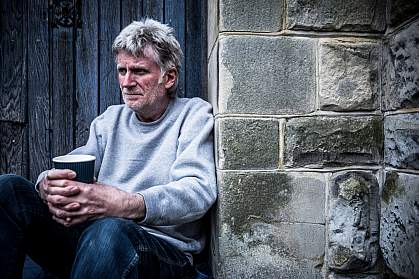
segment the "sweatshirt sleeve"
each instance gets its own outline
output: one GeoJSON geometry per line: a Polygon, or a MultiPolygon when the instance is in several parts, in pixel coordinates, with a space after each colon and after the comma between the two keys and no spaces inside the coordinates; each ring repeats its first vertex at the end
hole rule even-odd
{"type": "Polygon", "coordinates": [[[215,173],[213,134],[213,127],[214,123],[211,106],[207,102],[202,102],[199,107],[191,110],[185,119],[178,138],[178,146],[176,159],[170,170],[171,182],[167,184],[154,186],[139,192],[144,198],[146,209],[146,215],[141,223],[148,225],[177,225],[192,222],[202,217],[215,201],[217,193],[215,173]]]}

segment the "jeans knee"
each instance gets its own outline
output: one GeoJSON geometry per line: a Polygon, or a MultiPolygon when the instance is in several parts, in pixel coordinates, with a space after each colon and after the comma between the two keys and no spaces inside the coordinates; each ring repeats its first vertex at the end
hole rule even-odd
{"type": "Polygon", "coordinates": [[[85,229],[79,240],[76,257],[72,273],[77,278],[86,278],[88,273],[90,277],[93,273],[98,278],[106,277],[107,278],[119,278],[127,269],[134,260],[138,258],[134,247],[130,239],[134,223],[128,220],[117,218],[106,218],[97,220],[85,229]]]}
{"type": "Polygon", "coordinates": [[[84,251],[88,253],[91,251],[96,254],[101,253],[108,255],[113,253],[117,253],[121,248],[126,247],[129,243],[130,226],[129,222],[131,221],[119,218],[103,218],[96,221],[86,228],[81,237],[79,241],[79,247],[86,250],[84,251]]]}
{"type": "Polygon", "coordinates": [[[12,174],[3,174],[5,175],[0,175],[0,196],[6,196],[6,197],[14,193],[14,189],[16,189],[16,187],[29,187],[27,186],[31,183],[24,178],[20,176],[12,174]]]}

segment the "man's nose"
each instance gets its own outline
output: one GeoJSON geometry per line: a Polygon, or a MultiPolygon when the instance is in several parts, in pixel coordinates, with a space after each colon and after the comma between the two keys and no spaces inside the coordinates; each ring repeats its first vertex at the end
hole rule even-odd
{"type": "Polygon", "coordinates": [[[122,80],[122,82],[121,86],[124,87],[131,87],[135,85],[135,81],[133,80],[132,75],[130,72],[127,72],[124,76],[122,80]]]}

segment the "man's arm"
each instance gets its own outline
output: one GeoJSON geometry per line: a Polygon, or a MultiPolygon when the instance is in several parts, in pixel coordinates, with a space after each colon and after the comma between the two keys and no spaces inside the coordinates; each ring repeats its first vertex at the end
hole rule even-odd
{"type": "Polygon", "coordinates": [[[187,115],[185,119],[177,141],[178,144],[176,160],[171,167],[170,174],[171,182],[167,184],[153,186],[139,192],[144,196],[147,211],[143,223],[149,225],[160,225],[164,226],[182,224],[192,222],[202,217],[216,200],[217,192],[215,174],[214,149],[213,136],[213,127],[214,123],[211,106],[207,103],[201,101],[194,105],[187,115]]]}

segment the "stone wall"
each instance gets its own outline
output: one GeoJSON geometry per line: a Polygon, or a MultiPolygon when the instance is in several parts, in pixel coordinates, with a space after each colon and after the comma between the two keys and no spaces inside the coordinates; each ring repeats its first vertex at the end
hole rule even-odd
{"type": "Polygon", "coordinates": [[[213,105],[216,118],[215,136],[219,197],[215,212],[212,236],[213,270],[218,278],[419,278],[419,5],[407,0],[378,1],[362,0],[355,1],[251,0],[209,0],[208,5],[208,48],[209,98],[213,105]]]}

